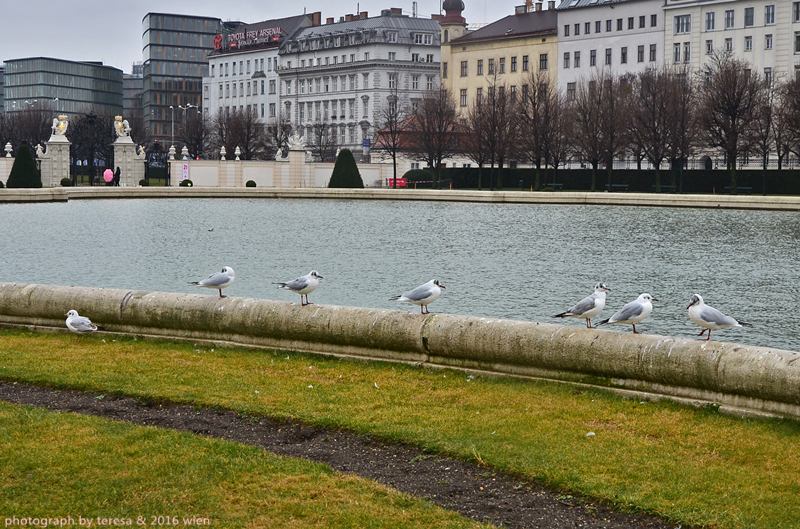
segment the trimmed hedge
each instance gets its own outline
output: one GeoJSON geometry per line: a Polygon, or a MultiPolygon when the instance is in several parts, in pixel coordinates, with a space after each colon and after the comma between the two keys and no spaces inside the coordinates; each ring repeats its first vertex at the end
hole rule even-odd
{"type": "Polygon", "coordinates": [[[365,188],[354,158],[352,152],[348,149],[342,149],[337,157],[328,187],[331,188],[365,188]]]}
{"type": "Polygon", "coordinates": [[[257,187],[256,182],[252,180],[248,180],[246,183],[246,187],[257,187]]]}
{"type": "Polygon", "coordinates": [[[10,188],[43,188],[41,178],[32,154],[29,148],[26,144],[21,144],[17,151],[11,171],[6,184],[10,188]]]}

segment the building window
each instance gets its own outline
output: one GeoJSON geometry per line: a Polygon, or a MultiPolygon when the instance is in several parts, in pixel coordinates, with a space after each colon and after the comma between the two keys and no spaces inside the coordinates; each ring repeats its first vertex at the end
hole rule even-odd
{"type": "Polygon", "coordinates": [[[650,22],[650,26],[652,27],[656,27],[657,25],[657,14],[652,14],[651,17],[650,22]]]}
{"type": "Polygon", "coordinates": [[[522,67],[522,71],[529,71],[529,59],[527,55],[525,55],[524,57],[523,55],[522,67]]]}
{"type": "Polygon", "coordinates": [[[368,61],[370,60],[370,56],[369,52],[364,52],[364,61],[368,61]]]}
{"type": "Polygon", "coordinates": [[[732,52],[733,50],[733,39],[731,38],[726,38],[725,41],[725,51],[728,52],[732,52]]]}
{"type": "Polygon", "coordinates": [[[793,2],[792,13],[792,21],[795,22],[800,22],[800,2],[793,2]]]}
{"type": "Polygon", "coordinates": [[[213,63],[211,66],[211,77],[215,77],[215,66],[213,63]]]}
{"type": "Polygon", "coordinates": [[[574,32],[575,36],[581,35],[580,34],[580,25],[579,23],[575,23],[574,26],[574,32]]]}
{"type": "Polygon", "coordinates": [[[753,47],[753,45],[752,36],[745,36],[744,45],[744,51],[752,51],[753,47]]]}
{"type": "Polygon", "coordinates": [[[483,75],[483,60],[481,59],[480,58],[477,62],[477,75],[479,76],[483,75]]]}
{"type": "Polygon", "coordinates": [[[686,34],[690,33],[690,25],[691,15],[682,15],[680,16],[674,16],[674,34],[677,35],[682,34],[686,34]]]}
{"type": "Polygon", "coordinates": [[[773,25],[775,22],[775,5],[765,5],[764,24],[767,25],[773,25]]]}
{"type": "Polygon", "coordinates": [[[592,66],[596,66],[596,50],[590,50],[590,67],[592,66]]]}
{"type": "Polygon", "coordinates": [[[590,22],[586,22],[584,25],[584,34],[590,34],[591,30],[591,26],[590,22]]]}
{"type": "Polygon", "coordinates": [[[606,48],[605,51],[605,59],[604,64],[607,65],[611,65],[612,63],[612,49],[610,48],[606,48]]]}
{"type": "Polygon", "coordinates": [[[655,62],[656,60],[656,53],[657,47],[656,49],[656,44],[650,44],[649,53],[649,61],[651,62],[655,62]]]}
{"type": "Polygon", "coordinates": [[[715,12],[707,12],[705,18],[705,31],[713,31],[715,28],[715,12]]]}
{"type": "Polygon", "coordinates": [[[463,77],[467,76],[468,68],[468,61],[461,61],[461,77],[463,77]]]}
{"type": "Polygon", "coordinates": [[[612,31],[612,20],[608,19],[610,20],[606,20],[606,32],[608,32],[612,31]]]}
{"type": "Polygon", "coordinates": [[[644,45],[639,45],[637,48],[637,62],[640,63],[644,62],[644,45]]]}
{"type": "Polygon", "coordinates": [[[564,36],[566,37],[570,36],[570,26],[569,24],[565,24],[564,27],[564,36]]]}
{"type": "Polygon", "coordinates": [[[711,55],[713,52],[713,41],[711,40],[706,40],[706,53],[707,55],[711,55]]]}
{"type": "Polygon", "coordinates": [[[617,19],[616,28],[617,31],[622,31],[623,27],[623,20],[624,19],[621,18],[617,19]]]}
{"type": "Polygon", "coordinates": [[[627,47],[622,47],[621,50],[621,64],[627,64],[627,47]]]}
{"type": "Polygon", "coordinates": [[[434,77],[432,76],[426,76],[426,89],[430,91],[431,90],[433,90],[434,86],[434,77]]]}
{"type": "Polygon", "coordinates": [[[575,100],[576,92],[576,83],[574,82],[570,82],[572,83],[567,83],[567,99],[571,101],[575,100]]]}
{"type": "Polygon", "coordinates": [[[628,30],[633,30],[634,28],[634,17],[629,17],[628,20],[628,30]]]}
{"type": "Polygon", "coordinates": [[[764,68],[764,80],[767,86],[771,86],[772,84],[772,68],[768,67],[764,68]]]}
{"type": "Polygon", "coordinates": [[[773,41],[772,34],[768,34],[766,35],[765,36],[765,49],[770,50],[773,48],[773,41]]]}
{"type": "Polygon", "coordinates": [[[388,60],[391,61],[395,61],[396,59],[396,52],[388,52],[388,60]]]}
{"type": "Polygon", "coordinates": [[[412,53],[412,59],[411,57],[412,62],[419,62],[419,59],[420,57],[418,53],[412,53]]]}
{"type": "Polygon", "coordinates": [[[467,89],[461,89],[460,92],[460,106],[465,107],[467,106],[467,89]]]}
{"type": "Polygon", "coordinates": [[[483,102],[483,89],[481,88],[477,88],[476,95],[476,101],[479,105],[480,104],[483,102]]]}
{"type": "Polygon", "coordinates": [[[732,29],[734,26],[734,10],[726,10],[725,13],[725,29],[732,29]]]}
{"type": "MultiPolygon", "coordinates": [[[[269,117],[271,118],[275,118],[276,116],[276,103],[270,103],[269,106],[269,117]]],[[[262,115],[263,113],[263,103],[262,105],[262,115]]]]}
{"type": "Polygon", "coordinates": [[[391,74],[388,74],[388,87],[391,89],[396,89],[397,87],[397,75],[393,73],[389,73],[391,74]]]}
{"type": "Polygon", "coordinates": [[[679,43],[674,43],[673,46],[673,53],[674,51],[673,62],[676,63],[680,63],[681,49],[681,44],[679,43]]]}
{"type": "Polygon", "coordinates": [[[490,75],[494,75],[495,73],[495,64],[494,59],[488,59],[488,74],[490,75]]]}
{"type": "Polygon", "coordinates": [[[575,68],[579,68],[580,66],[580,53],[579,51],[575,51],[574,54],[573,59],[574,57],[574,66],[575,68]]]}
{"type": "Polygon", "coordinates": [[[601,31],[601,21],[596,21],[595,24],[595,33],[600,33],[601,31]]]}
{"type": "Polygon", "coordinates": [[[570,68],[570,54],[569,52],[565,52],[564,55],[564,59],[563,68],[567,69],[570,68]]]}
{"type": "Polygon", "coordinates": [[[744,10],[744,27],[752,27],[754,24],[754,7],[746,7],[744,10]]]}
{"type": "Polygon", "coordinates": [[[424,44],[427,45],[431,45],[432,43],[433,37],[431,34],[428,34],[424,35],[424,44]]]}
{"type": "Polygon", "coordinates": [[[504,74],[505,72],[505,58],[500,58],[499,61],[499,74],[504,74]]]}
{"type": "Polygon", "coordinates": [[[684,63],[688,63],[690,62],[691,52],[691,43],[689,42],[685,42],[684,45],[684,63]]]}
{"type": "Polygon", "coordinates": [[[795,54],[800,53],[800,32],[795,32],[794,45],[794,52],[795,54]]]}
{"type": "Polygon", "coordinates": [[[286,81],[286,93],[290,95],[292,92],[292,81],[288,80],[290,81],[286,81]]]}
{"type": "Polygon", "coordinates": [[[546,70],[548,67],[548,54],[540,54],[540,64],[539,69],[542,70],[546,70]]]}
{"type": "Polygon", "coordinates": [[[422,44],[423,40],[423,35],[421,34],[415,34],[414,37],[415,44],[422,44]]]}
{"type": "Polygon", "coordinates": [[[389,32],[388,35],[388,42],[392,43],[396,43],[397,41],[397,33],[395,32],[389,32]]]}
{"type": "Polygon", "coordinates": [[[448,76],[448,64],[447,62],[443,62],[442,65],[442,76],[443,78],[447,78],[448,76]]]}
{"type": "Polygon", "coordinates": [[[517,57],[515,56],[511,58],[511,72],[517,72],[517,57]]]}

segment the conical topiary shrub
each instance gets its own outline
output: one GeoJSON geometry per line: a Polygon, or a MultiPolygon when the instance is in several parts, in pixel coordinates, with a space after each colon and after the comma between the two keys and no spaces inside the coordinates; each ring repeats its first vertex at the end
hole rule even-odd
{"type": "Polygon", "coordinates": [[[17,151],[12,169],[6,184],[8,188],[41,188],[42,184],[41,179],[31,152],[29,148],[26,144],[22,144],[17,151]]]}
{"type": "Polygon", "coordinates": [[[355,160],[351,151],[347,149],[342,149],[337,157],[331,178],[328,187],[331,188],[365,188],[357,166],[355,160]]]}

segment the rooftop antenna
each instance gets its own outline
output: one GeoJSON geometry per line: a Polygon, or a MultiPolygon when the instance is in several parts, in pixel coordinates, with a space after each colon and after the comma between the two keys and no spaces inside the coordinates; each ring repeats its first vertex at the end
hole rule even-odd
{"type": "Polygon", "coordinates": [[[412,17],[416,18],[417,16],[417,1],[413,1],[412,4],[412,17]]]}

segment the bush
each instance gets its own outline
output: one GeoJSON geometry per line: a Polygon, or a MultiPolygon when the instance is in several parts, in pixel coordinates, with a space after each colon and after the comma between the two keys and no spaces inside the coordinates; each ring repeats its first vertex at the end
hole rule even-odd
{"type": "Polygon", "coordinates": [[[30,149],[26,144],[22,144],[17,151],[13,166],[7,182],[8,188],[42,188],[42,182],[30,149]]]}
{"type": "Polygon", "coordinates": [[[365,188],[354,158],[352,152],[348,149],[342,149],[337,157],[330,181],[328,185],[329,188],[365,188]]]}
{"type": "Polygon", "coordinates": [[[256,187],[256,185],[255,181],[251,180],[248,180],[246,183],[246,187],[256,187]]]}
{"type": "Polygon", "coordinates": [[[63,187],[69,187],[73,185],[73,182],[71,178],[65,177],[60,180],[60,185],[63,187]]]}
{"type": "Polygon", "coordinates": [[[429,181],[433,181],[434,175],[430,171],[423,169],[413,169],[406,172],[402,177],[405,178],[410,182],[429,181]]]}
{"type": "Polygon", "coordinates": [[[139,181],[139,185],[142,186],[149,186],[149,181],[146,179],[142,179],[139,181]]]}
{"type": "Polygon", "coordinates": [[[1,179],[0,182],[0,189],[4,188],[5,186],[3,182],[2,181],[1,179]]]}
{"type": "Polygon", "coordinates": [[[179,186],[186,187],[191,187],[193,186],[193,182],[189,179],[185,179],[180,182],[179,186]]]}

